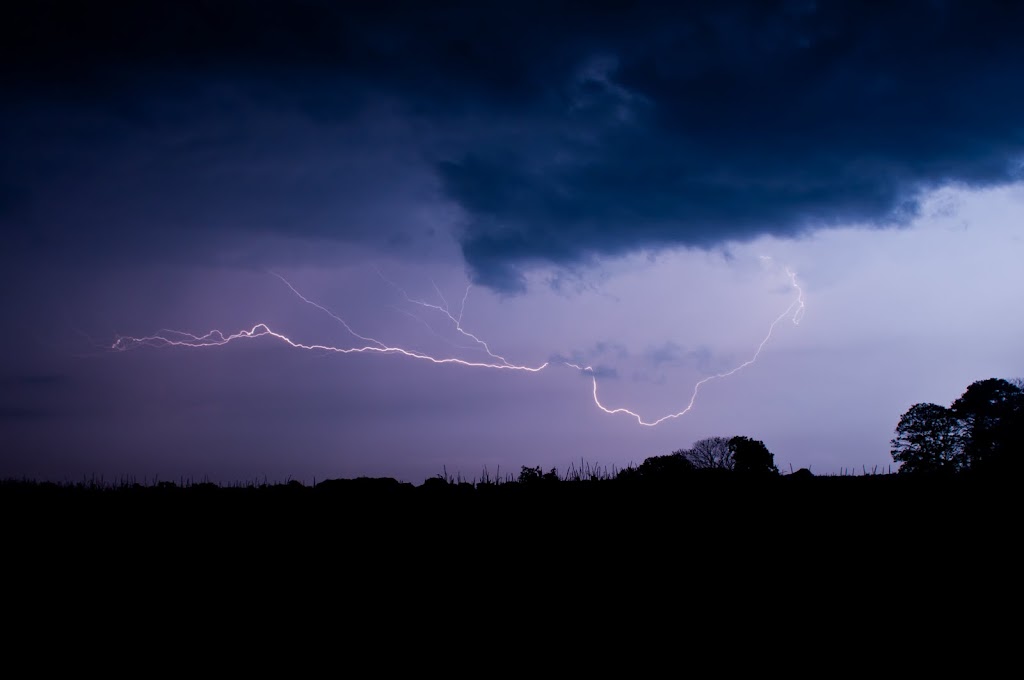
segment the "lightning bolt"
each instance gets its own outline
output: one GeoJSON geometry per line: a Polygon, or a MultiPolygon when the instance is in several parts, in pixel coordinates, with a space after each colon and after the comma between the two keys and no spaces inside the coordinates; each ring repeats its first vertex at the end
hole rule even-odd
{"type": "MultiPolygon", "coordinates": [[[[379,340],[362,335],[353,330],[345,320],[329,309],[305,297],[289,281],[279,274],[274,273],[290,290],[304,302],[313,306],[335,319],[353,336],[371,344],[354,347],[342,347],[320,344],[308,344],[296,341],[284,334],[273,330],[266,323],[258,323],[251,328],[228,334],[218,330],[213,330],[201,336],[186,332],[164,329],[153,335],[140,337],[118,336],[111,349],[122,351],[145,345],[199,348],[222,346],[236,341],[267,337],[275,339],[295,349],[343,354],[364,353],[396,354],[437,364],[455,364],[467,367],[532,372],[539,372],[548,366],[548,362],[536,367],[512,364],[503,358],[491,354],[502,363],[494,363],[483,361],[469,361],[453,357],[438,357],[400,347],[387,345],[379,340]]],[[[420,303],[443,311],[452,319],[463,334],[475,339],[473,335],[461,329],[461,325],[447,311],[447,305],[442,307],[420,303]]]]}
{"type": "Polygon", "coordinates": [[[451,346],[457,349],[470,350],[476,350],[480,348],[474,346],[455,343],[450,339],[442,335],[435,330],[433,326],[424,319],[409,311],[398,307],[389,305],[389,308],[400,314],[407,316],[425,328],[433,336],[451,346]]]}
{"type": "MultiPolygon", "coordinates": [[[[219,330],[213,330],[201,335],[166,329],[149,336],[118,336],[112,346],[113,350],[124,351],[144,346],[202,348],[223,346],[233,342],[268,337],[295,349],[340,354],[395,354],[436,364],[453,364],[468,367],[536,373],[548,368],[550,361],[537,366],[518,365],[493,352],[485,341],[463,328],[462,323],[471,286],[467,286],[462,298],[458,316],[454,315],[440,289],[432,282],[440,300],[440,305],[410,297],[404,290],[377,270],[378,275],[401,294],[407,302],[443,314],[459,334],[475,342],[475,347],[463,348],[483,350],[492,361],[471,361],[455,357],[440,357],[396,346],[390,346],[379,340],[358,333],[340,316],[328,308],[304,296],[293,284],[280,274],[270,272],[280,280],[302,301],[325,313],[342,325],[350,335],[368,344],[348,347],[302,343],[272,329],[266,323],[258,323],[251,328],[227,334],[219,330]]],[[[708,376],[695,383],[689,401],[684,409],[651,421],[644,420],[642,416],[627,408],[608,408],[599,399],[597,377],[593,368],[563,361],[565,366],[591,375],[593,401],[600,410],[610,415],[623,414],[632,416],[641,426],[654,427],[666,421],[682,417],[691,411],[695,404],[701,387],[711,381],[728,377],[755,363],[780,322],[788,318],[798,326],[806,309],[804,294],[794,272],[786,267],[785,272],[798,296],[770,325],[766,334],[750,358],[728,371],[708,376]]],[[[408,311],[399,309],[403,313],[422,322],[435,335],[441,338],[426,321],[408,311]]],[[[771,260],[766,255],[761,260],[771,260]]]]}
{"type": "Polygon", "coordinates": [[[243,330],[227,335],[217,329],[201,336],[179,331],[165,331],[166,335],[159,334],[151,336],[141,337],[120,336],[111,347],[116,350],[127,350],[139,345],[188,347],[195,348],[222,346],[237,340],[265,337],[274,338],[296,349],[337,353],[341,354],[362,353],[399,354],[411,358],[424,360],[437,364],[457,364],[469,367],[538,372],[547,366],[548,362],[536,367],[523,366],[510,364],[496,364],[468,361],[456,358],[439,358],[398,347],[372,345],[368,346],[346,348],[319,344],[306,344],[295,341],[283,334],[273,331],[266,324],[260,323],[247,330],[243,330]]]}
{"type": "Polygon", "coordinates": [[[477,343],[491,358],[501,362],[505,365],[511,365],[503,356],[493,353],[487,343],[475,335],[463,329],[461,323],[465,310],[465,306],[472,284],[468,285],[462,300],[462,304],[458,318],[453,316],[445,299],[437,285],[432,281],[433,286],[442,302],[441,306],[410,297],[407,292],[395,283],[384,276],[380,270],[376,269],[378,276],[398,291],[407,302],[442,313],[453,323],[455,328],[459,333],[477,343]]]}
{"type": "Polygon", "coordinates": [[[794,325],[799,325],[806,308],[803,291],[797,282],[795,273],[786,268],[792,286],[797,292],[797,297],[770,325],[768,331],[751,358],[728,371],[708,376],[695,383],[690,399],[685,408],[652,421],[645,421],[641,415],[627,408],[609,408],[602,404],[598,396],[598,384],[594,369],[590,366],[582,366],[567,362],[562,362],[568,367],[591,374],[594,402],[600,410],[611,415],[624,414],[634,417],[640,426],[653,427],[663,422],[684,416],[691,411],[695,404],[700,388],[706,383],[733,375],[756,362],[766,344],[771,338],[776,327],[783,319],[790,318],[794,325]]]}
{"type": "Polygon", "coordinates": [[[372,338],[364,336],[356,332],[350,327],[346,321],[327,308],[307,298],[303,295],[283,276],[274,272],[269,272],[274,276],[281,280],[292,292],[304,302],[324,312],[337,321],[352,335],[366,342],[371,342],[379,348],[386,349],[384,343],[372,338]]]}

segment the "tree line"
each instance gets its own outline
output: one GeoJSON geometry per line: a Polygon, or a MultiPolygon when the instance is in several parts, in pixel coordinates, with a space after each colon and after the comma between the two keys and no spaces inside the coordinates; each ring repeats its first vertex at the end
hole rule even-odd
{"type": "MultiPolygon", "coordinates": [[[[891,441],[891,454],[901,475],[995,475],[1019,473],[1024,465],[1024,380],[991,378],[974,382],[948,407],[930,403],[919,403],[912,406],[901,417],[891,441]]],[[[711,437],[699,440],[688,449],[680,449],[669,454],[647,458],[640,466],[620,471],[618,476],[657,479],[674,478],[694,470],[717,470],[757,476],[779,475],[773,455],[761,441],[743,436],[731,437],[711,437]]],[[[801,474],[809,476],[809,470],[799,470],[801,474]]]]}
{"type": "Polygon", "coordinates": [[[891,454],[895,462],[900,463],[898,473],[920,475],[954,475],[968,473],[992,475],[1020,472],[1024,449],[1024,381],[991,378],[972,383],[949,407],[928,403],[913,404],[901,417],[891,441],[891,454]]]}
{"type": "Polygon", "coordinates": [[[648,457],[641,465],[619,471],[618,478],[633,477],[665,480],[696,471],[723,471],[746,477],[778,476],[779,471],[774,462],[774,456],[762,441],[744,436],[725,437],[717,436],[698,440],[688,449],[681,449],[666,455],[648,457]]]}

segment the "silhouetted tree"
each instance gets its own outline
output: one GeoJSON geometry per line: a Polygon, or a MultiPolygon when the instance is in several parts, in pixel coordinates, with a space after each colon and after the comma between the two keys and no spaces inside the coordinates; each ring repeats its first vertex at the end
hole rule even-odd
{"type": "Polygon", "coordinates": [[[730,440],[725,437],[709,437],[695,442],[691,448],[680,453],[690,462],[695,469],[715,469],[734,470],[734,465],[733,451],[730,447],[730,440]]]}
{"type": "Polygon", "coordinates": [[[939,405],[928,403],[920,403],[914,405],[902,415],[896,429],[896,437],[891,440],[891,453],[894,461],[900,463],[898,472],[904,474],[929,473],[952,473],[965,469],[967,462],[963,450],[962,424],[953,411],[939,405]]]}
{"type": "Polygon", "coordinates": [[[900,473],[977,471],[981,472],[1007,471],[1021,467],[1024,441],[1024,383],[993,378],[972,383],[949,409],[933,404],[915,404],[901,418],[891,445],[894,460],[901,463],[900,473]]]}
{"type": "Polygon", "coordinates": [[[733,457],[733,468],[737,473],[757,475],[779,475],[778,470],[774,463],[774,457],[762,441],[743,436],[737,436],[728,441],[733,457]]]}
{"type": "Polygon", "coordinates": [[[641,478],[649,480],[664,480],[676,478],[693,470],[693,464],[683,455],[686,451],[677,451],[667,455],[649,457],[636,469],[641,478]]]}
{"type": "Polygon", "coordinates": [[[1024,444],[1024,389],[1007,380],[993,378],[972,383],[960,398],[953,402],[950,410],[959,420],[963,437],[963,450],[967,465],[973,470],[987,472],[1006,469],[1010,466],[1019,466],[1024,444]]]}

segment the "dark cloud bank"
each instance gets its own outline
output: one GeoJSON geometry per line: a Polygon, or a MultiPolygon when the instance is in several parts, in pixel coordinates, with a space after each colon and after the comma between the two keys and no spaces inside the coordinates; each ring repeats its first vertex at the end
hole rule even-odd
{"type": "Polygon", "coordinates": [[[896,224],[914,214],[921,190],[953,181],[984,187],[1020,178],[1024,144],[1024,4],[959,2],[732,2],[668,8],[669,3],[516,3],[490,4],[275,2],[9,2],[0,13],[0,77],[4,83],[0,215],[12,252],[158,258],[214,250],[232,235],[256,233],[338,241],[396,239],[404,229],[429,230],[428,225],[402,224],[406,209],[434,199],[459,207],[459,238],[474,277],[498,289],[520,287],[522,266],[537,262],[574,263],[588,257],[665,244],[705,246],[767,234],[789,235],[842,223],[896,224]]]}

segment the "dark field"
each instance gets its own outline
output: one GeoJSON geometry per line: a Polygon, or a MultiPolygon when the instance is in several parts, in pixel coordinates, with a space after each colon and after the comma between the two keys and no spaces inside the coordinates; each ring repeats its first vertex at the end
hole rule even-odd
{"type": "Polygon", "coordinates": [[[58,484],[12,481],[0,482],[0,506],[10,535],[27,541],[66,540],[85,548],[121,541],[188,541],[259,534],[287,541],[306,535],[357,541],[416,540],[467,544],[624,542],[752,541],[804,551],[827,545],[904,547],[918,541],[956,545],[1017,534],[1019,493],[1013,480],[964,476],[940,478],[886,475],[803,477],[796,475],[749,479],[714,471],[697,471],[675,480],[604,479],[564,481],[450,483],[439,477],[417,486],[385,478],[337,479],[306,486],[299,483],[222,486],[207,483],[142,485],[58,484]]]}
{"type": "Polygon", "coordinates": [[[592,480],[460,485],[438,479],[417,487],[387,479],[328,480],[313,487],[296,483],[223,487],[206,484],[114,487],[6,482],[0,485],[9,609],[48,631],[54,612],[86,629],[99,617],[128,612],[148,625],[140,631],[122,617],[128,639],[145,639],[150,630],[186,625],[209,644],[227,634],[216,622],[230,620],[233,626],[337,626],[371,640],[392,635],[455,634],[442,622],[457,615],[458,629],[481,636],[502,626],[599,632],[646,626],[725,625],[728,638],[829,646],[833,633],[847,641],[889,637],[909,620],[959,626],[1019,601],[1019,496],[1014,482],[961,476],[942,480],[893,475],[801,478],[795,475],[759,479],[695,472],[680,480],[592,480]]]}

